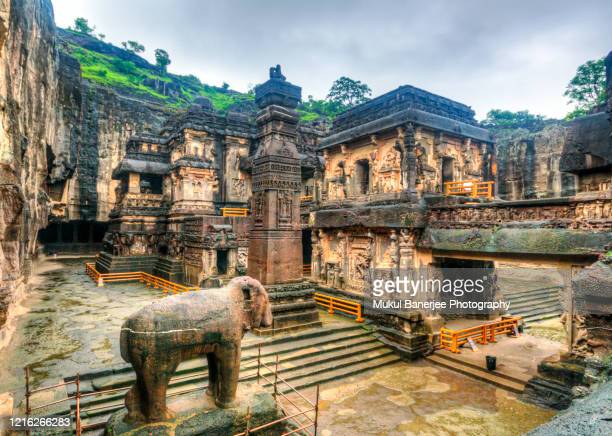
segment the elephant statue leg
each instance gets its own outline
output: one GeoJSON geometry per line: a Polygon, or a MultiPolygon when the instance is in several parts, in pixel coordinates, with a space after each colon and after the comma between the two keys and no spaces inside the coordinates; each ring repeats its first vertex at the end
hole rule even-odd
{"type": "Polygon", "coordinates": [[[215,402],[218,407],[223,408],[230,408],[234,406],[238,381],[239,377],[241,351],[240,344],[231,343],[219,347],[216,353],[220,363],[218,390],[218,394],[215,402]]]}
{"type": "Polygon", "coordinates": [[[143,367],[143,377],[146,387],[148,402],[147,404],[148,410],[145,411],[149,422],[163,421],[168,420],[173,418],[173,413],[167,409],[166,402],[166,395],[169,382],[179,364],[179,359],[177,355],[148,357],[149,362],[143,367]],[[160,369],[159,362],[162,362],[166,360],[160,369]]]}
{"type": "Polygon", "coordinates": [[[141,376],[138,373],[136,382],[127,393],[125,401],[126,407],[128,409],[127,422],[141,422],[145,420],[144,414],[141,405],[143,404],[141,392],[147,392],[141,376]]]}
{"type": "Polygon", "coordinates": [[[211,352],[206,354],[208,365],[208,386],[206,394],[214,398],[217,398],[219,391],[219,362],[215,354],[211,352]]]}

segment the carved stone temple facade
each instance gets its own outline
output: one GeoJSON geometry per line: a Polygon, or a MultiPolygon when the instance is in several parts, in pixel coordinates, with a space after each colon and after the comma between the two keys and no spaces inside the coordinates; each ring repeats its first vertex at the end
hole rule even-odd
{"type": "Polygon", "coordinates": [[[299,125],[295,108],[300,99],[300,89],[286,81],[278,69],[274,68],[269,81],[258,87],[257,102],[261,108],[258,114],[231,112],[223,115],[214,111],[208,99],[199,99],[187,110],[168,119],[158,135],[132,136],[125,145],[125,153],[114,171],[116,206],[111,212],[109,229],[104,238],[104,247],[98,256],[97,269],[102,272],[147,271],[171,280],[196,285],[216,285],[222,280],[246,273],[249,262],[249,234],[261,273],[251,272],[267,283],[301,280],[302,270],[300,195],[315,183],[311,180],[320,164],[315,154],[315,143],[324,132],[316,127],[299,125]],[[276,259],[287,259],[283,265],[276,259]]]}
{"type": "MultiPolygon", "coordinates": [[[[573,180],[574,189],[561,196],[556,187],[543,197],[525,199],[507,195],[509,185],[498,173],[500,155],[493,134],[479,126],[467,105],[406,85],[339,114],[330,129],[301,122],[296,110],[302,90],[285,79],[278,66],[270,69],[270,79],[255,89],[256,111],[217,113],[206,99],[201,98],[189,109],[168,119],[156,136],[134,136],[126,143],[124,156],[113,172],[118,199],[97,265],[100,272],[144,270],[169,279],[194,285],[215,286],[234,276],[249,273],[268,287],[277,326],[298,323],[320,325],[311,292],[316,289],[367,304],[368,281],[381,271],[392,275],[409,269],[484,268],[492,280],[487,299],[501,298],[495,281],[498,264],[528,263],[557,268],[565,278],[560,300],[565,313],[573,313],[573,277],[609,250],[612,232],[609,147],[602,147],[603,137],[610,138],[610,123],[598,127],[596,135],[579,135],[580,129],[574,129],[573,144],[563,148],[557,159],[568,172],[557,173],[548,180],[573,180]],[[228,208],[246,211],[244,216],[228,216],[228,208]]],[[[428,336],[438,331],[447,318],[439,312],[421,310],[382,315],[370,313],[384,339],[410,358],[426,352],[428,336]]],[[[501,155],[504,174],[513,171],[507,148],[501,155]]],[[[536,175],[544,171],[537,162],[530,170],[536,175]]],[[[568,331],[576,330],[568,317],[568,331]]]]}

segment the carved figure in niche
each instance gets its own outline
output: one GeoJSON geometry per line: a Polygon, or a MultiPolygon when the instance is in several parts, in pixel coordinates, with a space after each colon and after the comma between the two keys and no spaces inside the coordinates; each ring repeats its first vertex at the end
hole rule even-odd
{"type": "Polygon", "coordinates": [[[416,166],[416,170],[417,178],[423,180],[424,172],[424,166],[427,161],[427,152],[425,147],[420,144],[422,143],[417,143],[415,148],[416,166]]]}
{"type": "Polygon", "coordinates": [[[244,179],[237,178],[233,178],[235,179],[232,179],[232,194],[236,196],[241,198],[245,196],[246,194],[246,184],[244,179]]]}
{"type": "Polygon", "coordinates": [[[262,217],[263,215],[264,197],[264,193],[262,192],[255,192],[253,195],[253,216],[256,217],[262,217]]]}
{"type": "Polygon", "coordinates": [[[340,161],[337,166],[335,178],[331,178],[335,188],[335,199],[345,199],[347,196],[347,178],[345,166],[345,161],[340,161]]]}
{"type": "Polygon", "coordinates": [[[409,175],[410,171],[411,162],[414,158],[415,141],[414,128],[410,122],[406,128],[404,134],[403,141],[396,140],[394,147],[400,154],[400,162],[401,184],[404,189],[408,189],[412,188],[410,185],[409,175]]]}
{"type": "Polygon", "coordinates": [[[390,236],[390,245],[388,250],[390,259],[391,267],[396,268],[399,264],[398,241],[398,236],[396,231],[392,229],[390,236]]]}
{"type": "Polygon", "coordinates": [[[383,167],[388,168],[395,168],[398,164],[398,155],[396,151],[391,150],[386,153],[384,158],[383,161],[383,167]]]}
{"type": "Polygon", "coordinates": [[[279,218],[285,218],[290,219],[292,214],[291,215],[291,210],[292,202],[291,193],[282,191],[281,190],[278,194],[279,218]]]}
{"type": "Polygon", "coordinates": [[[344,258],[346,253],[346,242],[344,233],[340,230],[337,234],[337,244],[336,248],[335,253],[336,258],[341,262],[344,258]]]}
{"type": "Polygon", "coordinates": [[[158,240],[158,235],[152,234],[150,234],[146,236],[147,241],[146,248],[147,254],[151,255],[152,254],[156,253],[158,240]]]}
{"type": "Polygon", "coordinates": [[[222,288],[173,295],[151,304],[131,315],[122,326],[120,338],[120,349],[122,358],[133,366],[136,376],[136,382],[125,396],[125,404],[128,410],[127,420],[135,422],[156,422],[171,419],[173,414],[166,407],[166,394],[169,381],[182,361],[206,354],[209,371],[209,382],[206,394],[214,398],[218,407],[227,408],[234,406],[240,369],[241,341],[245,332],[253,328],[266,327],[272,324],[271,306],[267,292],[260,282],[250,277],[238,277],[231,280],[228,285],[222,288]]]}
{"type": "Polygon", "coordinates": [[[242,274],[246,272],[248,263],[248,255],[246,251],[244,250],[239,249],[237,253],[237,265],[236,267],[239,274],[242,274]]]}
{"type": "Polygon", "coordinates": [[[370,263],[369,259],[365,252],[360,251],[356,253],[354,262],[355,274],[355,278],[359,281],[365,280],[366,272],[369,267],[370,263]]]}

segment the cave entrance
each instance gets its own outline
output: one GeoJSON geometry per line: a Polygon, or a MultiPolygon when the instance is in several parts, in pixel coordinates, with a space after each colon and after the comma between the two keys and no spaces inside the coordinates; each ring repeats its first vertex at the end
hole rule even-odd
{"type": "Polygon", "coordinates": [[[217,250],[217,261],[216,259],[217,272],[219,275],[223,275],[227,274],[228,268],[228,250],[217,250]]]}
{"type": "Polygon", "coordinates": [[[94,253],[101,250],[103,237],[108,227],[108,223],[87,221],[75,221],[65,222],[52,222],[45,228],[40,230],[37,238],[45,253],[50,254],[94,253]]]}

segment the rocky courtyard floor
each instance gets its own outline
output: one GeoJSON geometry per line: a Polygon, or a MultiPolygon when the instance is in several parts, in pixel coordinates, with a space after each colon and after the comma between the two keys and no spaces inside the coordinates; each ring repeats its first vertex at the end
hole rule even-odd
{"type": "MultiPolygon", "coordinates": [[[[521,402],[512,394],[489,385],[424,361],[409,363],[400,362],[364,372],[360,374],[322,385],[319,434],[327,436],[352,434],[377,435],[435,434],[514,435],[521,434],[549,420],[554,412],[521,402]]],[[[12,403],[11,395],[18,403],[24,387],[23,368],[27,365],[31,371],[33,388],[60,382],[66,376],[125,365],[120,356],[118,343],[120,326],[128,315],[163,295],[161,291],[150,289],[136,283],[124,283],[98,288],[83,271],[83,259],[56,259],[38,266],[39,275],[33,280],[19,316],[15,319],[16,331],[7,348],[0,350],[0,410],[4,398],[6,407],[12,403]]],[[[321,311],[324,324],[355,325],[351,320],[330,316],[321,311]]],[[[307,388],[304,393],[309,397],[314,397],[314,388],[307,388]]]]}
{"type": "MultiPolygon", "coordinates": [[[[556,412],[521,402],[513,394],[454,372],[424,362],[408,363],[403,362],[325,385],[320,392],[319,435],[324,436],[342,436],[352,434],[384,436],[405,435],[489,435],[501,436],[520,435],[551,419],[556,412]]],[[[309,398],[315,394],[310,388],[306,393],[309,398]]]]}

